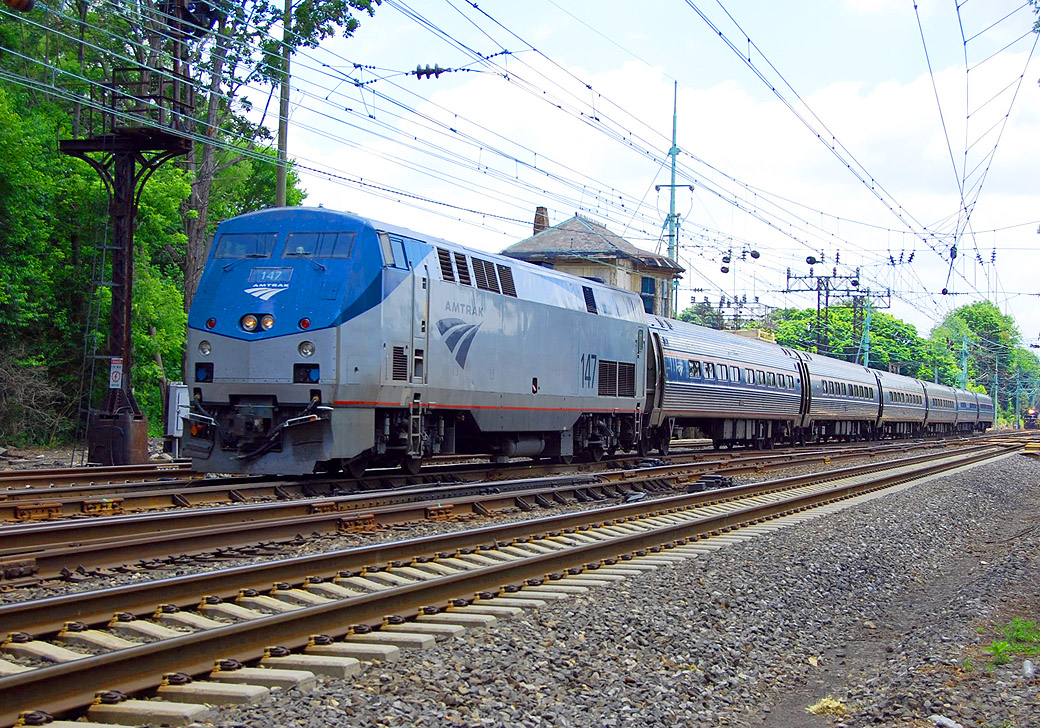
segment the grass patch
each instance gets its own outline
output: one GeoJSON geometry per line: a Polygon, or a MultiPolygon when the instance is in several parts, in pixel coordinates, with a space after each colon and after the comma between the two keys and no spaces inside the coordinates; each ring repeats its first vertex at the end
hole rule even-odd
{"type": "Polygon", "coordinates": [[[1002,639],[995,639],[987,646],[982,647],[983,651],[991,655],[991,661],[993,665],[1005,664],[1011,661],[1012,657],[1020,655],[1033,655],[1040,654],[1040,629],[1035,622],[1015,618],[1001,629],[1002,639]]]}

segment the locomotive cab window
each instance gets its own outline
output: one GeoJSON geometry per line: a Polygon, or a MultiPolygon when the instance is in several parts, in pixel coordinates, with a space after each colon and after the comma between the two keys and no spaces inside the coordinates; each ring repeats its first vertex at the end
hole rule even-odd
{"type": "Polygon", "coordinates": [[[282,258],[298,257],[338,258],[342,259],[349,258],[355,237],[355,232],[296,232],[288,234],[282,258]]]}
{"type": "Polygon", "coordinates": [[[265,258],[270,257],[277,237],[277,233],[224,233],[217,239],[215,257],[219,259],[265,258]]]}

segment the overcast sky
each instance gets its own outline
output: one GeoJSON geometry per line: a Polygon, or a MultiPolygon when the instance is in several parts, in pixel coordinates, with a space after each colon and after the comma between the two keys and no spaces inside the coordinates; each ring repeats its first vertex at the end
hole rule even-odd
{"type": "Polygon", "coordinates": [[[580,212],[647,249],[667,252],[661,229],[668,209],[668,164],[675,83],[678,89],[680,261],[687,269],[678,300],[745,296],[778,306],[815,306],[815,295],[784,293],[788,274],[807,276],[807,255],[824,259],[812,271],[851,277],[859,266],[862,288],[891,293],[891,313],[913,322],[923,336],[952,308],[988,297],[1017,319],[1027,344],[1040,336],[1038,269],[1040,191],[1035,172],[1040,155],[1040,65],[1034,57],[1033,11],[1016,0],[967,0],[959,10],[953,0],[880,0],[690,0],[637,3],[608,0],[484,0],[477,9],[464,0],[385,0],[350,40],[331,40],[295,59],[290,155],[297,159],[309,204],[347,210],[494,252],[530,235],[535,206],[546,205],[553,225],[580,212]],[[450,71],[429,79],[403,73],[435,63],[450,71]],[[726,253],[734,258],[726,275],[719,271],[726,253]]]}

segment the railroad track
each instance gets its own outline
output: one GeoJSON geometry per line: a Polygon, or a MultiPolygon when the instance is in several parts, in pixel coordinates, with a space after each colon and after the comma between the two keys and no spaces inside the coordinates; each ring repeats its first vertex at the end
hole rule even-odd
{"type": "Polygon", "coordinates": [[[137,482],[148,479],[168,477],[193,477],[189,461],[180,460],[167,463],[159,463],[106,467],[97,467],[93,466],[62,468],[13,470],[0,471],[0,497],[12,490],[33,489],[38,490],[70,485],[110,484],[137,482]]]}
{"type": "MultiPolygon", "coordinates": [[[[551,599],[621,579],[647,569],[677,563],[700,552],[695,541],[869,493],[1016,451],[1018,446],[991,445],[932,455],[928,463],[917,457],[875,465],[871,473],[853,467],[836,479],[833,472],[797,483],[790,479],[678,496],[343,551],[0,607],[0,634],[13,634],[1,647],[7,655],[49,656],[60,663],[0,677],[0,725],[11,725],[23,710],[67,711],[85,708],[100,691],[151,691],[184,697],[185,691],[171,691],[163,677],[177,672],[222,681],[269,685],[292,677],[278,672],[289,664],[345,673],[351,656],[395,655],[388,647],[419,645],[551,599]],[[239,672],[238,665],[257,661],[269,670],[239,672]],[[86,645],[102,654],[87,655],[68,648],[86,645]],[[149,643],[128,641],[132,635],[152,635],[149,643]]],[[[200,681],[193,690],[198,698],[221,689],[200,681]]],[[[155,701],[137,708],[157,710],[155,701]]],[[[120,700],[113,692],[100,702],[120,700]]],[[[110,710],[94,706],[87,715],[110,710]]]]}
{"type": "MultiPolygon", "coordinates": [[[[376,471],[360,479],[322,475],[294,478],[245,476],[215,479],[187,477],[186,465],[159,469],[147,480],[141,471],[140,480],[107,480],[102,476],[91,482],[76,480],[81,470],[93,471],[102,469],[76,469],[62,485],[61,471],[49,471],[35,480],[20,481],[17,474],[25,473],[35,479],[37,471],[18,471],[0,482],[0,520],[19,523],[85,516],[107,516],[163,509],[340,496],[348,493],[393,490],[420,485],[497,480],[507,477],[548,477],[576,471],[594,473],[638,464],[642,459],[632,456],[621,456],[600,462],[569,466],[516,462],[506,466],[481,463],[431,465],[414,477],[396,471],[376,471]]],[[[801,462],[818,462],[828,458],[837,460],[924,448],[936,448],[966,441],[934,441],[861,444],[802,449],[784,448],[766,452],[697,450],[679,452],[660,459],[679,464],[699,463],[706,467],[724,467],[734,460],[756,469],[786,463],[796,458],[801,462]]]]}
{"type": "MultiPolygon", "coordinates": [[[[727,460],[713,460],[542,478],[438,486],[434,492],[427,486],[331,497],[285,499],[281,501],[98,518],[52,521],[0,527],[0,585],[14,586],[63,577],[81,579],[104,568],[153,569],[166,567],[170,559],[180,560],[190,555],[213,554],[223,558],[235,557],[237,547],[262,548],[278,553],[277,543],[298,542],[312,535],[373,531],[397,524],[466,518],[627,498],[634,493],[657,494],[686,487],[687,482],[704,476],[727,477],[814,462],[828,464],[843,457],[863,457],[864,451],[855,450],[838,454],[832,451],[761,454],[746,454],[727,460]]],[[[860,466],[864,472],[876,465],[860,466]]]]}

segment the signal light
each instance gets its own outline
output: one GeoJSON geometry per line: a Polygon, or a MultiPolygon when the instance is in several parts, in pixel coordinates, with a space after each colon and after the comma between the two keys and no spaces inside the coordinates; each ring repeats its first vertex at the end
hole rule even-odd
{"type": "Polygon", "coordinates": [[[304,317],[300,319],[299,323],[299,327],[304,330],[308,329],[312,323],[309,318],[304,317]]]}
{"type": "Polygon", "coordinates": [[[261,327],[265,330],[269,330],[273,327],[274,323],[274,317],[270,314],[266,314],[261,317],[260,322],[261,327]]]}
{"type": "Polygon", "coordinates": [[[29,12],[34,8],[35,0],[4,0],[6,6],[11,9],[20,12],[29,12]]]}
{"type": "Polygon", "coordinates": [[[240,321],[241,326],[245,331],[250,332],[255,331],[259,323],[257,317],[252,314],[246,314],[240,321]]]}
{"type": "Polygon", "coordinates": [[[212,329],[215,327],[216,323],[216,319],[211,317],[207,320],[205,324],[207,329],[212,329]]]}

